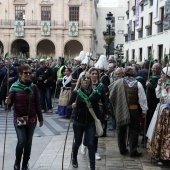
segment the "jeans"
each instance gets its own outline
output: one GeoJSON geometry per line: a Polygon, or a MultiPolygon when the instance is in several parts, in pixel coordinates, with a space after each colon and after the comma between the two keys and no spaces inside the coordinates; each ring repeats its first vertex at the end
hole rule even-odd
{"type": "Polygon", "coordinates": [[[15,128],[18,140],[16,148],[16,160],[18,160],[18,164],[20,164],[21,158],[23,153],[23,162],[24,160],[27,164],[30,157],[32,144],[32,140],[34,132],[36,125],[37,124],[31,124],[28,126],[16,126],[15,124],[15,128]]]}
{"type": "Polygon", "coordinates": [[[40,89],[40,94],[41,108],[46,111],[46,104],[47,102],[47,107],[48,111],[50,109],[52,109],[52,105],[51,94],[51,89],[48,87],[44,87],[44,89],[40,89]]]}
{"type": "Polygon", "coordinates": [[[82,142],[83,134],[85,133],[88,150],[90,163],[90,168],[91,170],[95,170],[95,151],[94,142],[96,130],[95,128],[95,124],[87,125],[88,126],[77,125],[73,124],[74,136],[75,139],[72,150],[73,155],[73,159],[76,159],[77,161],[77,157],[79,146],[80,146],[82,142]]]}

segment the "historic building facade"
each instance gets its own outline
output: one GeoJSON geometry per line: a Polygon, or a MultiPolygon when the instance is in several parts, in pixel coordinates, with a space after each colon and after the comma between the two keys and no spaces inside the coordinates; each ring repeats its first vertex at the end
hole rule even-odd
{"type": "Polygon", "coordinates": [[[12,56],[20,55],[20,53],[24,54],[28,57],[34,58],[40,55],[52,56],[53,58],[57,58],[58,56],[65,55],[75,56],[82,50],[89,52],[91,48],[96,51],[97,38],[95,29],[96,27],[97,7],[98,0],[0,0],[0,9],[1,13],[0,18],[0,53],[4,55],[7,51],[12,56]]]}
{"type": "Polygon", "coordinates": [[[125,56],[129,56],[129,59],[133,59],[138,62],[143,61],[149,57],[152,53],[152,56],[160,61],[164,59],[165,54],[169,54],[170,52],[170,0],[127,0],[126,5],[127,3],[126,13],[125,34],[124,33],[125,39],[125,46],[124,44],[125,56]]]}

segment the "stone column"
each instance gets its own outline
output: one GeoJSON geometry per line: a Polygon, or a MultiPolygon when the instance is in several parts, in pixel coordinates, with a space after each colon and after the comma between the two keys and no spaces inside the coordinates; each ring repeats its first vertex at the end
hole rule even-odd
{"type": "Polygon", "coordinates": [[[58,33],[56,36],[57,43],[56,52],[56,56],[54,57],[58,58],[58,57],[63,55],[64,53],[64,37],[63,33],[58,33]]]}
{"type": "Polygon", "coordinates": [[[29,57],[32,58],[36,58],[37,56],[37,47],[36,40],[36,36],[37,35],[33,34],[31,35],[30,36],[30,41],[28,42],[29,44],[29,57]]]}
{"type": "Polygon", "coordinates": [[[64,26],[64,21],[65,23],[64,18],[64,2],[66,1],[61,0],[63,1],[61,1],[57,4],[58,8],[57,7],[58,12],[57,10],[58,14],[57,20],[58,22],[58,26],[64,26]]]}

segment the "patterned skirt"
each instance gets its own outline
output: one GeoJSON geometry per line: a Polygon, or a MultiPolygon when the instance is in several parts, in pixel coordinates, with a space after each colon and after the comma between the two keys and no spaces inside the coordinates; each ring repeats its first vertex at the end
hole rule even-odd
{"type": "Polygon", "coordinates": [[[157,123],[154,135],[152,142],[150,141],[148,141],[147,146],[148,150],[152,157],[157,158],[164,160],[170,160],[170,108],[165,108],[162,112],[162,113],[157,123]]]}

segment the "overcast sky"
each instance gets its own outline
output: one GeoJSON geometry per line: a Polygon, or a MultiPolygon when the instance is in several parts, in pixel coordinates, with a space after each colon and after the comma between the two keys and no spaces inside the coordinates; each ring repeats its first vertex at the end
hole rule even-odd
{"type": "Polygon", "coordinates": [[[99,0],[98,7],[114,7],[118,6],[118,0],[99,0]]]}

